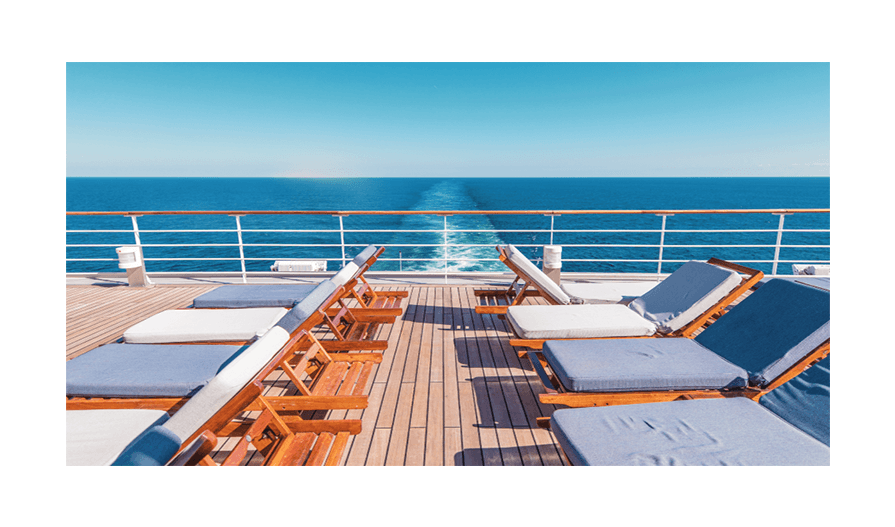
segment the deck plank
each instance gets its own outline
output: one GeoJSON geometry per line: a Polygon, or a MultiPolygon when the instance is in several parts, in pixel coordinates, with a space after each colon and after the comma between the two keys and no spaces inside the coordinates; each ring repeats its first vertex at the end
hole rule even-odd
{"type": "Polygon", "coordinates": [[[445,303],[442,309],[443,313],[442,352],[443,365],[442,372],[444,400],[443,418],[445,428],[460,428],[459,398],[458,387],[458,349],[456,345],[456,322],[459,318],[456,314],[458,308],[452,304],[452,298],[457,296],[456,288],[445,289],[443,299],[445,303]]]}

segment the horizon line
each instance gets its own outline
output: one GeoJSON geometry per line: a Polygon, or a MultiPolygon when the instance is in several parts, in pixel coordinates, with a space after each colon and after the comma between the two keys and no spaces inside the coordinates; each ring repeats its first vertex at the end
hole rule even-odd
{"type": "Polygon", "coordinates": [[[600,175],[596,176],[242,176],[226,175],[216,176],[204,175],[200,176],[192,175],[65,175],[66,178],[194,178],[257,178],[280,179],[400,179],[405,178],[430,179],[482,179],[539,178],[543,179],[552,178],[560,179],[581,178],[830,178],[832,175],[668,175],[656,176],[652,175],[630,176],[615,175],[611,176],[600,175]]]}

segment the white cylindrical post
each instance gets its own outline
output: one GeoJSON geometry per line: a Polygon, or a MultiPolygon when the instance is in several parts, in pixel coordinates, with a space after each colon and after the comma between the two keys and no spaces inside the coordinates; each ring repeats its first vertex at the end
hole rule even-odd
{"type": "Polygon", "coordinates": [[[556,283],[560,284],[561,280],[562,254],[562,247],[557,245],[545,245],[543,248],[543,267],[544,273],[556,283]]]}

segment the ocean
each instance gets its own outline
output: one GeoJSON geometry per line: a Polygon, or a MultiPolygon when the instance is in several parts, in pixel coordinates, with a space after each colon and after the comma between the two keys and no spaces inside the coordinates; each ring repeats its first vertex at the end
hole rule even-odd
{"type": "MultiPolygon", "coordinates": [[[[100,178],[74,177],[66,179],[67,211],[283,211],[568,210],[801,209],[830,207],[830,178],[804,178],[342,178],[100,178]]],[[[505,271],[493,246],[512,242],[534,260],[541,257],[542,246],[550,242],[551,217],[486,214],[447,216],[447,263],[444,259],[444,217],[432,215],[395,216],[355,215],[343,218],[346,256],[350,258],[368,244],[388,245],[375,270],[434,271],[505,271]]],[[[621,215],[565,215],[554,218],[553,244],[563,246],[563,270],[570,272],[655,272],[657,263],[638,261],[658,258],[658,247],[608,247],[604,245],[658,245],[659,232],[560,232],[566,230],[660,230],[663,219],[653,214],[621,215]],[[576,247],[572,245],[598,245],[602,247],[576,247]]],[[[148,272],[240,271],[235,218],[221,215],[158,216],[148,215],[137,218],[148,272]],[[192,229],[208,231],[200,233],[177,232],[192,229]],[[175,247],[186,243],[202,245],[198,247],[175,247]]],[[[269,271],[273,261],[301,258],[327,259],[329,271],[338,269],[343,261],[339,219],[331,216],[261,215],[240,218],[244,244],[264,245],[244,248],[247,271],[269,271]],[[256,230],[278,230],[291,232],[260,232],[256,230]]],[[[119,272],[114,247],[135,243],[131,219],[121,216],[67,216],[67,231],[111,231],[115,232],[67,232],[67,272],[119,272]]],[[[776,232],[750,233],[670,232],[665,235],[664,260],[723,258],[771,273],[774,247],[723,247],[727,245],[775,245],[776,232]]],[[[666,230],[777,229],[779,217],[769,214],[670,215],[666,220],[666,230]]],[[[829,244],[829,233],[785,232],[781,250],[780,260],[829,261],[830,249],[803,246],[829,244]]],[[[830,229],[830,214],[798,214],[785,217],[785,229],[830,229]]],[[[680,263],[667,262],[661,271],[672,272],[680,263]]],[[[789,274],[791,266],[788,262],[777,268],[780,274],[789,274]]]]}

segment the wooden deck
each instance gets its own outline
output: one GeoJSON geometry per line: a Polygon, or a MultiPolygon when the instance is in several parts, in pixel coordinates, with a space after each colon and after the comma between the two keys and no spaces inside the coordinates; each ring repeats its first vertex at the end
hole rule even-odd
{"type": "MultiPolygon", "coordinates": [[[[378,338],[390,342],[367,389],[370,404],[366,410],[334,411],[314,418],[363,419],[363,431],[351,438],[341,464],[356,466],[533,465],[562,465],[565,461],[551,432],[537,427],[535,418],[550,415],[555,407],[538,403],[541,384],[526,359],[519,359],[507,340],[506,323],[495,315],[479,315],[474,312],[476,300],[471,286],[424,285],[376,289],[408,290],[410,294],[403,304],[404,314],[393,324],[380,327],[378,338]]],[[[117,340],[128,327],[162,310],[189,307],[193,298],[216,286],[158,286],[149,289],[120,286],[68,286],[66,293],[66,360],[71,359],[100,345],[117,340]]],[[[268,379],[269,390],[280,390],[285,378],[275,375],[268,379]]],[[[227,441],[218,450],[228,451],[227,441]]]]}

